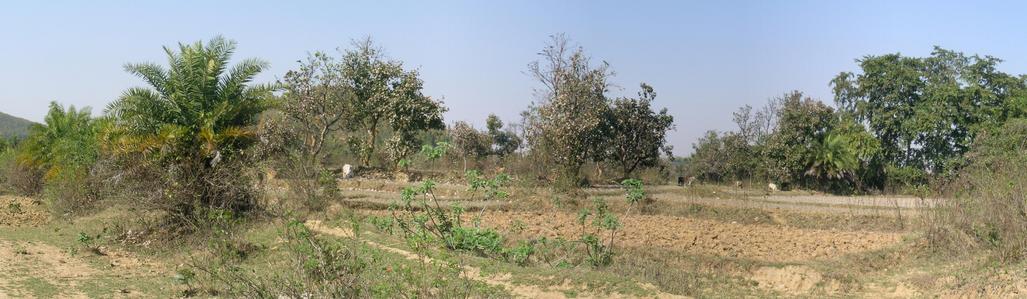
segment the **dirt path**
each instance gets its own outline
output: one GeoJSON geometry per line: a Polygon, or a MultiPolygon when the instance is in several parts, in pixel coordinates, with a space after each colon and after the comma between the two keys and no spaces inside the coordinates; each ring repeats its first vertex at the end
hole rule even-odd
{"type": "MultiPolygon", "coordinates": [[[[503,288],[510,292],[515,296],[521,298],[568,298],[562,291],[548,290],[538,286],[515,284],[511,282],[510,274],[490,277],[483,275],[481,269],[467,265],[462,265],[462,271],[461,276],[471,280],[482,282],[489,285],[503,288]]],[[[305,223],[311,230],[319,233],[339,237],[354,238],[355,236],[352,231],[344,228],[327,226],[316,220],[310,220],[305,223]]],[[[412,260],[421,260],[428,263],[432,262],[431,258],[418,255],[408,251],[388,246],[375,242],[367,240],[360,240],[367,244],[385,251],[397,254],[412,260]]],[[[658,292],[651,298],[685,298],[687,297],[658,292]]],[[[609,294],[602,297],[609,298],[627,297],[616,294],[609,294]]],[[[580,294],[575,298],[590,298],[589,294],[580,294]]]]}
{"type": "Polygon", "coordinates": [[[69,255],[56,247],[34,242],[16,242],[0,240],[0,297],[4,298],[13,297],[32,297],[32,293],[40,293],[67,298],[86,298],[87,296],[75,288],[87,277],[98,273],[86,263],[69,255]]]}
{"type": "Polygon", "coordinates": [[[90,297],[113,298],[126,298],[141,297],[159,293],[151,282],[165,279],[167,271],[160,263],[141,259],[129,252],[105,247],[99,247],[100,256],[84,248],[56,246],[46,241],[54,236],[54,229],[48,226],[49,214],[39,202],[23,197],[0,196],[0,232],[9,233],[24,230],[13,234],[0,234],[0,298],[86,298],[90,297]]]}

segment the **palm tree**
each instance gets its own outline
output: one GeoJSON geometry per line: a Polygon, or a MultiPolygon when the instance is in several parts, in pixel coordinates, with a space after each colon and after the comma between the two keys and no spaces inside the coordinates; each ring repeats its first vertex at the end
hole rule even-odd
{"type": "Polygon", "coordinates": [[[23,150],[18,160],[25,165],[38,170],[45,174],[44,178],[48,180],[64,174],[79,175],[96,160],[95,123],[88,107],[78,110],[74,106],[70,106],[66,109],[55,102],[51,102],[50,107],[43,124],[35,124],[31,127],[23,150]]]}
{"type": "Polygon", "coordinates": [[[817,178],[836,179],[840,179],[856,170],[858,166],[858,160],[854,149],[846,136],[832,133],[828,133],[815,144],[806,175],[812,176],[817,178]]]}
{"type": "Polygon", "coordinates": [[[248,85],[255,76],[268,67],[268,63],[254,59],[246,59],[229,68],[228,63],[235,49],[236,43],[218,36],[205,43],[179,44],[177,51],[168,47],[164,48],[168,58],[168,69],[152,63],[126,64],[125,70],[139,77],[149,84],[149,88],[130,88],[116,101],[107,107],[107,112],[111,125],[105,137],[116,155],[133,158],[158,175],[162,190],[153,190],[149,200],[158,207],[170,211],[172,215],[186,220],[203,213],[194,213],[197,208],[210,210],[239,212],[252,206],[252,199],[234,169],[242,163],[226,163],[226,161],[237,161],[245,149],[253,143],[258,115],[270,105],[274,85],[248,85]]]}
{"type": "Polygon", "coordinates": [[[228,63],[235,49],[236,43],[218,36],[206,43],[179,44],[178,51],[165,47],[168,58],[169,69],[152,63],[130,64],[125,65],[126,71],[140,77],[149,84],[150,88],[130,88],[116,101],[108,106],[107,113],[113,119],[118,138],[116,150],[122,152],[154,153],[163,158],[179,159],[186,158],[201,158],[215,165],[225,155],[232,154],[241,149],[254,137],[253,128],[259,114],[267,108],[269,95],[273,88],[269,85],[248,86],[249,82],[268,66],[267,62],[247,58],[228,70],[228,63]]]}

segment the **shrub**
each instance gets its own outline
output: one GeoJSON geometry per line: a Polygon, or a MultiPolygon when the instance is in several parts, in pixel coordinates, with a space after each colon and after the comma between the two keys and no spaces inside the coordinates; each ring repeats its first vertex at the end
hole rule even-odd
{"type": "Polygon", "coordinates": [[[97,120],[92,118],[89,108],[78,110],[73,106],[66,108],[51,101],[49,111],[43,124],[33,125],[27,138],[19,149],[18,160],[20,170],[27,171],[21,176],[31,176],[37,173],[41,174],[42,190],[52,209],[58,213],[73,212],[89,206],[98,199],[99,185],[92,176],[92,169],[98,158],[97,132],[100,127],[97,120]]]}
{"type": "Polygon", "coordinates": [[[963,252],[973,249],[984,249],[990,251],[1003,262],[1022,260],[1027,255],[1027,183],[1023,179],[1027,174],[1027,158],[1021,154],[1027,149],[1027,120],[1017,119],[1010,121],[996,132],[978,138],[973,149],[967,156],[970,163],[961,172],[958,179],[946,187],[951,198],[940,202],[938,207],[927,214],[927,239],[934,248],[963,252]]]}
{"type": "MultiPolygon", "coordinates": [[[[220,262],[194,262],[192,267],[205,275],[203,278],[207,288],[214,295],[225,295],[231,297],[262,298],[346,298],[367,296],[368,287],[363,276],[370,264],[352,249],[338,242],[317,238],[308,228],[298,221],[290,221],[284,230],[285,250],[289,255],[287,264],[292,265],[269,275],[262,275],[256,272],[246,270],[216,252],[215,257],[220,257],[220,262]]],[[[187,274],[193,271],[186,269],[187,274]]]]}

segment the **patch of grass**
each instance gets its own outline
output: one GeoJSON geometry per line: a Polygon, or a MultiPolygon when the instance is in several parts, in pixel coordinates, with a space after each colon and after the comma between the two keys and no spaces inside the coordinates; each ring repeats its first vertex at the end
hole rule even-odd
{"type": "Polygon", "coordinates": [[[52,283],[37,277],[29,277],[17,282],[23,289],[33,297],[42,298],[55,298],[61,294],[60,287],[52,283]]]}

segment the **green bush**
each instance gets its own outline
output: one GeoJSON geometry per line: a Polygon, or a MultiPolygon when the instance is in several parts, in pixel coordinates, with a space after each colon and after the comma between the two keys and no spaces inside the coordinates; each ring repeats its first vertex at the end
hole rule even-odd
{"type": "Polygon", "coordinates": [[[948,199],[940,202],[938,207],[926,215],[927,225],[927,239],[934,248],[946,249],[955,252],[967,252],[973,249],[984,249],[993,253],[995,257],[1005,262],[1019,261],[1027,257],[1027,182],[1022,178],[1027,177],[1027,156],[1022,155],[1027,149],[1027,120],[1015,118],[994,133],[980,136],[967,156],[969,163],[960,173],[957,179],[945,187],[948,199]]]}

